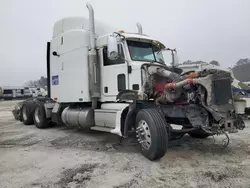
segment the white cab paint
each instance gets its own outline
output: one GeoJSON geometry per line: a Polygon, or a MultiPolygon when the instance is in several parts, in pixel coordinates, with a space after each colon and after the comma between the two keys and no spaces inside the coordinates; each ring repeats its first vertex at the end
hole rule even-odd
{"type": "Polygon", "coordinates": [[[52,40],[51,44],[51,83],[52,81],[51,90],[51,99],[57,99],[58,102],[89,102],[91,101],[89,93],[88,76],[88,60],[89,38],[89,32],[85,30],[81,30],[70,30],[60,35],[52,40]],[[53,51],[56,51],[59,56],[60,57],[52,55],[53,51]],[[57,77],[58,84],[53,84],[55,77],[57,77]]]}
{"type": "MultiPolygon", "coordinates": [[[[101,97],[100,101],[103,102],[113,101],[112,102],[116,101],[116,97],[119,92],[118,89],[118,77],[120,76],[124,76],[125,78],[125,82],[127,90],[129,85],[128,65],[126,61],[123,62],[125,63],[120,64],[105,66],[104,65],[104,61],[103,48],[101,48],[97,51],[99,51],[98,55],[99,55],[101,71],[101,97]],[[106,87],[108,91],[105,91],[105,87],[106,87]]],[[[123,48],[124,50],[124,46],[123,44],[123,48]]]]}
{"type": "Polygon", "coordinates": [[[105,103],[101,105],[101,109],[96,109],[95,112],[95,122],[96,126],[95,126],[90,129],[96,130],[100,130],[113,133],[114,134],[118,134],[116,135],[122,136],[121,129],[121,115],[123,111],[129,104],[130,103],[105,103]]]}
{"type": "Polygon", "coordinates": [[[111,109],[116,110],[122,110],[126,108],[128,106],[129,106],[130,103],[104,103],[101,105],[101,109],[104,109],[113,110],[111,109]]]}
{"type": "MultiPolygon", "coordinates": [[[[54,26],[53,37],[51,43],[50,59],[51,69],[51,98],[59,102],[67,103],[80,102],[91,102],[89,89],[88,64],[88,59],[90,43],[89,20],[82,17],[66,17],[56,22],[54,26]],[[51,54],[55,51],[59,56],[51,54]]],[[[125,76],[126,89],[132,89],[134,84],[139,84],[139,89],[141,85],[141,74],[140,67],[144,62],[133,62],[130,57],[126,42],[122,43],[123,51],[126,60],[123,64],[119,64],[107,66],[103,66],[103,49],[108,43],[107,38],[114,32],[119,32],[108,25],[95,20],[95,26],[96,44],[98,56],[98,63],[100,64],[101,82],[101,95],[100,102],[115,102],[117,94],[119,93],[118,88],[118,76],[125,76]],[[132,66],[132,73],[128,74],[128,65],[132,66]],[[106,86],[109,91],[104,91],[106,86]]],[[[130,33],[119,33],[126,39],[151,42],[164,49],[165,45],[153,38],[146,35],[130,33]]],[[[118,42],[121,42],[119,38],[118,42]]]]}

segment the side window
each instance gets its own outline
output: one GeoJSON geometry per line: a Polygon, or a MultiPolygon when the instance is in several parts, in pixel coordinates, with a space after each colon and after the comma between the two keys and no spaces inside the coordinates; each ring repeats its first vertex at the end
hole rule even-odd
{"type": "MultiPolygon", "coordinates": [[[[126,62],[120,57],[119,58],[115,60],[111,60],[108,58],[107,47],[106,45],[103,49],[103,60],[104,66],[108,66],[113,65],[122,64],[126,62]]],[[[118,50],[120,47],[121,51],[122,52],[120,52],[123,58],[124,56],[123,49],[121,44],[118,44],[118,50]]]]}

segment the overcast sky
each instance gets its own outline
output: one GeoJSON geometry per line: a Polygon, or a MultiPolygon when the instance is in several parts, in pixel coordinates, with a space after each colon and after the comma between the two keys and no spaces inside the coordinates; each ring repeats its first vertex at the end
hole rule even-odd
{"type": "MultiPolygon", "coordinates": [[[[217,60],[223,67],[227,67],[231,66],[241,58],[250,58],[250,0],[135,0],[89,0],[95,11],[95,18],[120,29],[131,32],[137,32],[136,22],[138,21],[142,24],[144,33],[160,40],[168,47],[176,47],[178,51],[180,61],[191,60],[195,61],[200,60],[206,61],[217,60]]],[[[46,42],[50,40],[52,36],[53,23],[63,17],[74,16],[81,16],[88,17],[88,11],[85,0],[0,0],[0,39],[1,43],[0,48],[0,85],[20,85],[31,79],[38,79],[42,75],[46,76],[46,42]]]]}

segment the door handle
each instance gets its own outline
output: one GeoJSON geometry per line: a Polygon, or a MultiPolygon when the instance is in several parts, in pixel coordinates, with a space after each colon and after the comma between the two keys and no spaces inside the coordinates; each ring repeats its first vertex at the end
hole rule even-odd
{"type": "Polygon", "coordinates": [[[128,65],[128,72],[129,74],[132,73],[132,66],[130,65],[128,65]]]}
{"type": "Polygon", "coordinates": [[[59,54],[55,51],[54,52],[53,50],[52,55],[60,57],[59,56],[61,55],[57,55],[59,54]]]}

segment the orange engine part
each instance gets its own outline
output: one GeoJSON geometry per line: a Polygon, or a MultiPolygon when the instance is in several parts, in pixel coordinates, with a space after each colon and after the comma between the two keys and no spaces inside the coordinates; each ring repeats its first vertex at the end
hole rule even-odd
{"type": "Polygon", "coordinates": [[[190,73],[184,77],[188,78],[192,79],[190,78],[196,78],[200,75],[199,74],[198,72],[192,72],[190,73]]]}

